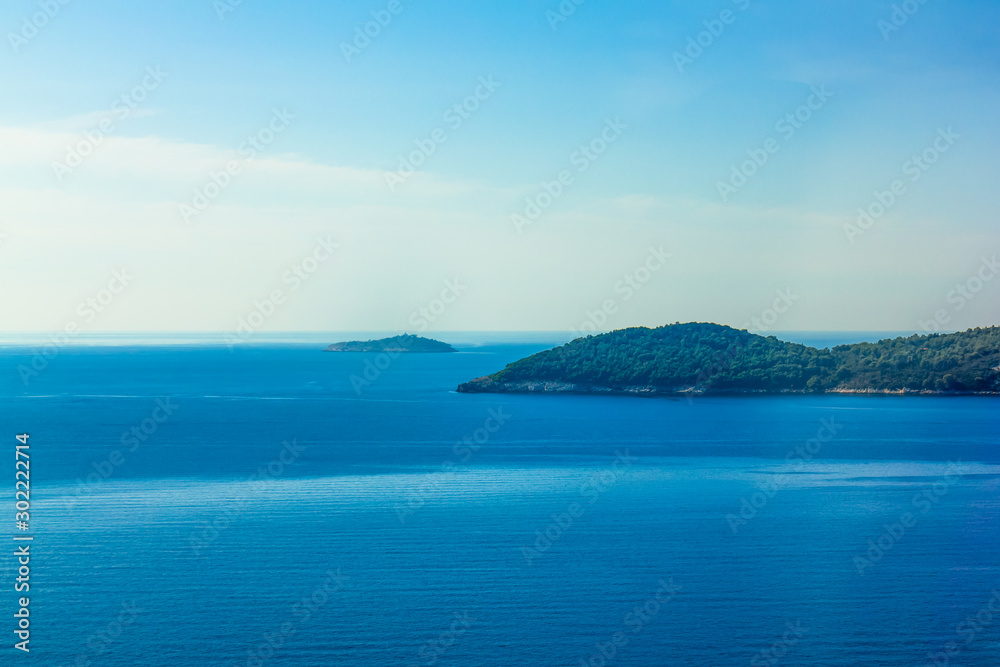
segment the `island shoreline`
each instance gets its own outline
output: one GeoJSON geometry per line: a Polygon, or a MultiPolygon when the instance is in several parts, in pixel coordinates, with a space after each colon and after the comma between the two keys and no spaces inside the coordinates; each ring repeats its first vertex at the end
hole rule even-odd
{"type": "Polygon", "coordinates": [[[582,395],[622,396],[648,398],[721,397],[743,397],[750,398],[770,396],[819,396],[842,395],[865,396],[905,396],[950,397],[971,396],[994,397],[1000,396],[1000,392],[950,391],[903,389],[899,390],[879,389],[846,389],[812,390],[789,389],[776,391],[762,390],[665,390],[656,388],[626,389],[603,387],[514,388],[503,386],[493,386],[485,389],[473,382],[468,382],[461,385],[454,391],[465,394],[508,394],[531,395],[582,395]]]}

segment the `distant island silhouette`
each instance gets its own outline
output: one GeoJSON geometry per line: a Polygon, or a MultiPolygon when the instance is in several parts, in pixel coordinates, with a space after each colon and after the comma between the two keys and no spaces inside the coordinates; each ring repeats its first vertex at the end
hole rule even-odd
{"type": "Polygon", "coordinates": [[[826,393],[879,394],[1000,394],[1000,327],[978,328],[951,334],[914,335],[870,343],[845,344],[822,350],[712,323],[690,323],[651,328],[630,328],[582,338],[512,363],[497,373],[460,384],[459,393],[591,393],[643,395],[826,393]]]}
{"type": "Polygon", "coordinates": [[[326,351],[337,352],[354,352],[403,353],[452,353],[458,351],[450,345],[436,340],[407,334],[377,340],[341,342],[332,344],[326,348],[326,351]]]}

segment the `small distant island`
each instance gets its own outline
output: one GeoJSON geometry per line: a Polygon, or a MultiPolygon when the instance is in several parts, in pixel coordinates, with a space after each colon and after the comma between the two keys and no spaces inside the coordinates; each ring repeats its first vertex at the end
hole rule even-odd
{"type": "Polygon", "coordinates": [[[450,345],[436,340],[407,334],[376,340],[343,342],[335,343],[327,347],[326,351],[336,352],[393,353],[452,353],[458,351],[450,345]]]}
{"type": "Polygon", "coordinates": [[[642,395],[828,393],[875,394],[1000,394],[1000,327],[978,328],[951,334],[919,335],[818,349],[711,323],[689,323],[653,328],[632,328],[582,338],[512,363],[499,372],[459,385],[459,393],[592,393],[642,395]]]}

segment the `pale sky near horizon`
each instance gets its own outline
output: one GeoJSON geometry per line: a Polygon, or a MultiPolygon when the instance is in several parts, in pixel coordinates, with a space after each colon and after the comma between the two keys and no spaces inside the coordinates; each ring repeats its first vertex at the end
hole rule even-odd
{"type": "Polygon", "coordinates": [[[567,2],[448,3],[437,0],[368,0],[353,3],[184,0],[161,4],[103,0],[11,0],[0,11],[0,79],[6,100],[0,108],[0,280],[0,331],[193,331],[293,331],[563,331],[707,320],[742,327],[763,316],[768,330],[918,331],[937,316],[942,331],[1000,323],[1000,246],[995,199],[1000,149],[1000,4],[983,0],[905,2],[720,0],[709,2],[567,2]],[[402,155],[420,163],[414,175],[398,175],[402,155]],[[876,214],[858,223],[860,208],[876,214]]]}

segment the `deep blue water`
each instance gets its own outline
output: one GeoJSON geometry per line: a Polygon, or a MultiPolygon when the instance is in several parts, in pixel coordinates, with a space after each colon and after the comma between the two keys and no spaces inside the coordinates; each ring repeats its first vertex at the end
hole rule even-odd
{"type": "Polygon", "coordinates": [[[947,660],[950,665],[1000,665],[1000,615],[988,607],[1000,584],[1000,460],[998,400],[986,398],[808,397],[657,399],[586,396],[496,396],[454,394],[454,386],[546,346],[485,344],[454,355],[400,356],[356,393],[351,383],[376,356],[322,353],[318,346],[67,348],[25,385],[16,372],[35,352],[0,347],[0,393],[6,528],[0,536],[12,545],[14,434],[30,432],[32,488],[31,655],[12,649],[15,562],[4,548],[0,603],[3,664],[74,665],[491,665],[924,665],[947,660]],[[884,551],[865,554],[881,538],[884,551]]]}

